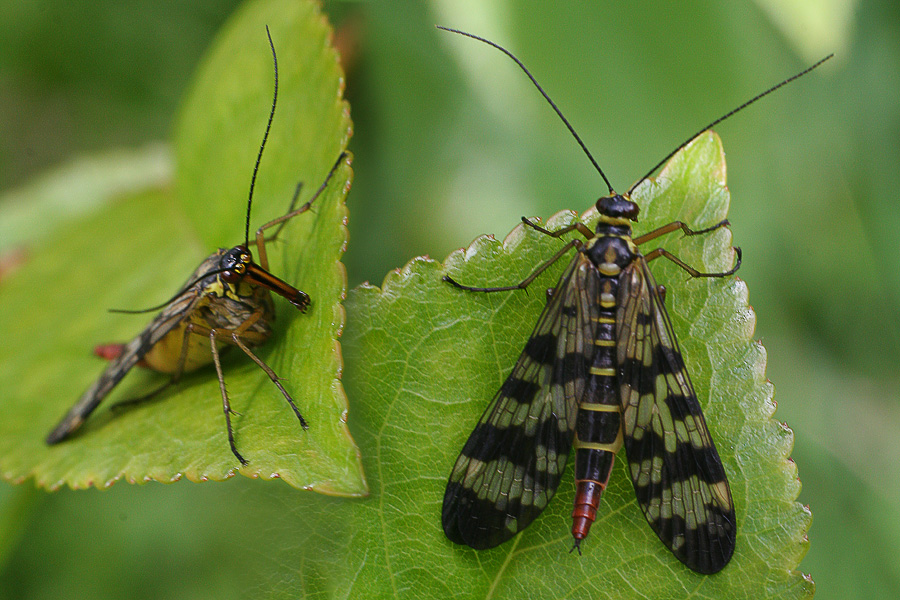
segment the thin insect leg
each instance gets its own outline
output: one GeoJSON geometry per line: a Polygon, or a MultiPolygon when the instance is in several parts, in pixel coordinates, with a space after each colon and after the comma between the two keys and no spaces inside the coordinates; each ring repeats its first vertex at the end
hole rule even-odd
{"type": "Polygon", "coordinates": [[[263,309],[259,308],[240,324],[239,326],[229,333],[233,336],[234,335],[241,336],[254,324],[263,316],[263,309]]]}
{"type": "Polygon", "coordinates": [[[633,242],[638,246],[646,242],[679,229],[681,229],[684,236],[693,236],[708,233],[730,225],[729,220],[725,219],[720,222],[710,227],[699,230],[692,230],[683,222],[679,221],[675,221],[661,227],[638,237],[633,238],[633,242]]]}
{"type": "MultiPolygon", "coordinates": [[[[342,152],[329,171],[324,181],[309,200],[298,208],[294,209],[283,215],[265,224],[258,229],[257,234],[257,239],[259,239],[259,234],[269,228],[279,224],[307,211],[326,188],[330,180],[340,165],[347,156],[347,152],[342,152]]],[[[301,182],[295,192],[295,196],[299,196],[301,182]]]]}
{"type": "Polygon", "coordinates": [[[218,377],[223,404],[223,410],[225,415],[228,437],[230,446],[233,453],[243,465],[247,465],[248,461],[239,453],[236,447],[233,430],[230,418],[232,414],[237,414],[231,408],[227,392],[223,373],[220,361],[218,349],[216,345],[217,333],[215,329],[209,332],[210,347],[218,377]]]}
{"type": "Polygon", "coordinates": [[[193,329],[193,324],[189,323],[184,329],[181,347],[178,361],[176,365],[176,369],[171,376],[168,381],[156,389],[145,395],[115,403],[110,408],[111,411],[119,411],[125,409],[129,409],[148,401],[172,385],[178,382],[184,371],[189,345],[189,337],[193,329]]]}
{"type": "Polygon", "coordinates": [[[149,401],[176,382],[171,378],[160,386],[147,394],[141,396],[120,401],[115,403],[110,406],[110,411],[118,413],[119,411],[128,410],[149,401]]]}
{"type": "MultiPolygon", "coordinates": [[[[237,346],[259,366],[269,377],[282,393],[294,411],[304,429],[308,429],[308,424],[300,412],[290,395],[281,384],[281,378],[263,361],[244,343],[244,339],[255,340],[254,332],[247,332],[248,328],[261,318],[264,312],[257,310],[235,329],[208,329],[201,326],[192,327],[194,332],[206,335],[219,341],[223,341],[237,346]]],[[[220,383],[224,387],[224,380],[220,378],[220,383]]],[[[227,401],[227,396],[223,396],[223,401],[227,401]]],[[[235,413],[229,408],[229,412],[235,413]]]]}
{"type": "MultiPolygon", "coordinates": [[[[550,231],[540,226],[523,216],[521,219],[524,224],[541,233],[551,237],[558,238],[566,234],[576,230],[589,240],[596,235],[586,226],[580,222],[575,223],[562,228],[556,231],[550,231]]],[[[547,301],[549,302],[555,292],[555,288],[548,288],[546,291],[547,301]]]]}
{"type": "Polygon", "coordinates": [[[468,291],[483,292],[487,293],[509,291],[520,289],[526,289],[530,283],[554,263],[565,255],[571,248],[575,247],[580,250],[583,246],[583,242],[577,238],[568,243],[550,259],[538,267],[535,271],[519,284],[512,286],[485,288],[472,287],[463,285],[457,282],[448,275],[443,275],[443,280],[460,289],[468,291]]]}
{"type": "Polygon", "coordinates": [[[206,337],[213,334],[218,341],[233,344],[232,336],[236,334],[240,336],[243,340],[248,341],[254,344],[259,344],[264,342],[266,338],[255,332],[244,331],[258,320],[262,314],[261,310],[254,313],[237,328],[233,329],[223,328],[211,329],[200,325],[192,324],[192,333],[206,337]]]}
{"type": "Polygon", "coordinates": [[[737,259],[734,267],[728,271],[717,273],[706,273],[700,272],[685,263],[680,259],[666,250],[661,248],[657,248],[645,255],[645,260],[649,262],[661,256],[668,259],[696,278],[703,277],[725,277],[733,274],[741,267],[742,253],[739,247],[734,248],[737,255],[737,259]]]}
{"type": "Polygon", "coordinates": [[[301,425],[304,429],[308,429],[308,425],[292,398],[282,385],[281,380],[270,367],[250,350],[241,340],[236,333],[232,335],[232,342],[236,345],[260,367],[269,377],[272,382],[277,386],[295,413],[301,425]]]}
{"type": "MultiPolygon", "coordinates": [[[[264,231],[276,225],[282,224],[294,217],[306,212],[325,189],[333,175],[339,166],[347,156],[347,152],[342,152],[329,171],[324,181],[309,200],[298,208],[290,211],[286,214],[271,221],[265,224],[258,229],[256,233],[256,243],[259,255],[259,264],[263,269],[268,270],[268,263],[265,245],[264,231]]],[[[295,194],[299,197],[299,184],[295,194]]]]}
{"type": "Polygon", "coordinates": [[[589,240],[596,235],[586,226],[580,222],[564,227],[556,231],[552,232],[541,227],[523,216],[521,219],[524,224],[543,234],[556,238],[560,237],[572,231],[576,230],[589,240]]]}
{"type": "Polygon", "coordinates": [[[246,335],[245,331],[263,315],[262,310],[257,310],[232,332],[229,341],[237,346],[259,366],[269,377],[278,388],[294,411],[304,429],[308,429],[308,425],[292,398],[282,385],[281,380],[273,370],[263,361],[242,341],[241,337],[246,335]]]}
{"type": "MultiPolygon", "coordinates": [[[[291,201],[286,212],[288,214],[294,211],[304,184],[301,180],[297,185],[291,201]]],[[[275,242],[288,221],[282,221],[272,235],[263,239],[265,243],[275,242]]],[[[250,243],[258,246],[259,241],[256,239],[250,242],[250,243]]]]}

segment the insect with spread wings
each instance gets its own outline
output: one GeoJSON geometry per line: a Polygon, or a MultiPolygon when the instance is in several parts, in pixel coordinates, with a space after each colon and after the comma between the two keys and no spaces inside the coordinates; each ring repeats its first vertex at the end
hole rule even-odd
{"type": "Polygon", "coordinates": [[[306,203],[296,208],[302,185],[298,185],[287,213],[258,228],[254,242],[249,242],[249,227],[254,185],[263,151],[273,120],[278,93],[278,65],[273,42],[269,35],[275,75],[275,88],[270,114],[251,179],[247,210],[244,242],[229,249],[220,249],[205,259],[171,300],[160,306],[142,311],[116,311],[121,312],[146,312],[163,309],[150,324],[129,343],[99,346],[95,352],[111,361],[98,379],[79,399],[46,438],[47,444],[54,445],[71,437],[101,402],[134,366],[140,365],[172,376],[166,385],[146,396],[123,402],[116,406],[141,402],[179,379],[185,373],[214,362],[219,382],[229,443],[234,456],[245,466],[248,462],[237,449],[231,422],[232,411],[218,354],[230,346],[237,346],[262,369],[281,392],[305,430],[308,424],[275,372],[250,349],[267,342],[271,336],[275,313],[270,291],[281,295],[303,313],[311,305],[309,296],[270,273],[265,243],[275,239],[288,220],[306,212],[324,190],[347,154],[342,152],[319,188],[306,203]],[[255,263],[250,248],[255,243],[260,260],[255,263]],[[277,226],[274,233],[266,239],[265,232],[277,226]]]}
{"type": "Polygon", "coordinates": [[[573,239],[517,286],[485,288],[465,286],[446,275],[443,280],[465,291],[496,292],[525,289],[536,277],[574,248],[577,253],[555,287],[519,359],[466,442],[450,474],[442,506],[442,526],[449,540],[478,549],[493,548],[521,532],[545,509],[558,488],[571,450],[575,455],[575,495],[572,534],[579,553],[597,513],[602,492],[607,486],[616,453],[624,446],[638,503],[651,528],[672,553],[692,570],[706,574],[718,573],[729,561],[735,549],[737,522],[727,476],[706,424],[664,302],[664,289],[656,283],[647,263],[663,256],[694,277],[729,277],[741,266],[741,251],[736,247],[734,267],[722,273],[701,273],[661,247],[642,255],[640,245],[677,230],[690,236],[709,233],[728,225],[726,219],[708,228],[693,230],[679,220],[634,238],[630,224],[637,220],[639,207],[629,198],[634,189],[695,136],[815,67],[823,61],[764,92],[696,133],[646,174],[625,194],[616,194],[603,173],[561,112],[516,57],[491,41],[456,30],[448,30],[482,41],[504,52],[522,68],[571,131],[608,186],[610,192],[595,203],[600,218],[593,232],[581,222],[551,232],[523,217],[523,224],[543,234],[558,238],[574,231],[585,237],[573,239]]]}

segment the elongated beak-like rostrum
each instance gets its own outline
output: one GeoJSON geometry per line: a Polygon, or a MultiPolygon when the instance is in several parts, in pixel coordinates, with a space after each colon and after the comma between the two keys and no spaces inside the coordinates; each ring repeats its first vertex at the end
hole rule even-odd
{"type": "Polygon", "coordinates": [[[252,283],[262,286],[280,295],[290,302],[300,310],[305,312],[310,302],[308,294],[295,288],[290,285],[259,266],[253,262],[247,263],[247,270],[244,276],[245,282],[252,283]]]}

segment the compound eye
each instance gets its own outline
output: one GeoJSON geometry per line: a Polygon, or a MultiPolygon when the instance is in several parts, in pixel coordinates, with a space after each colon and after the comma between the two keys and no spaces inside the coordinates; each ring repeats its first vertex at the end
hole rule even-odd
{"type": "Polygon", "coordinates": [[[240,281],[246,272],[246,264],[242,262],[237,264],[232,268],[221,273],[221,276],[224,281],[230,283],[236,283],[240,281]]]}

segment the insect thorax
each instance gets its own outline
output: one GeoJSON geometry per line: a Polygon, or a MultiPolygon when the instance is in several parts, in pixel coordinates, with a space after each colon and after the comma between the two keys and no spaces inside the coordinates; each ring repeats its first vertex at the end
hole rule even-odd
{"type": "Polygon", "coordinates": [[[605,222],[601,216],[601,221],[597,227],[596,236],[589,241],[583,251],[586,255],[597,268],[602,275],[609,277],[616,277],[626,266],[632,262],[637,254],[637,249],[631,238],[631,227],[626,225],[612,225],[605,222]]]}
{"type": "MultiPolygon", "coordinates": [[[[202,279],[198,285],[202,299],[196,315],[197,322],[211,328],[222,328],[233,329],[238,327],[254,313],[261,310],[261,317],[246,330],[267,337],[272,334],[271,325],[275,317],[274,304],[268,290],[260,286],[247,283],[242,280],[235,283],[224,281],[220,273],[213,273],[202,279]]],[[[221,248],[214,254],[209,256],[201,265],[201,269],[206,268],[207,272],[221,268],[221,257],[234,250],[221,248]]]]}

